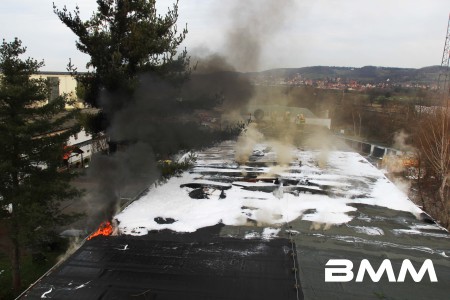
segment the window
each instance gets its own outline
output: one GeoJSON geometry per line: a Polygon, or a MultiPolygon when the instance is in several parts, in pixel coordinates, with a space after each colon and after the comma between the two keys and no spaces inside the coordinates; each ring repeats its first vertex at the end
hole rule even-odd
{"type": "Polygon", "coordinates": [[[49,80],[50,86],[50,95],[49,102],[50,102],[56,99],[59,95],[59,81],[58,77],[47,77],[48,82],[49,80]]]}

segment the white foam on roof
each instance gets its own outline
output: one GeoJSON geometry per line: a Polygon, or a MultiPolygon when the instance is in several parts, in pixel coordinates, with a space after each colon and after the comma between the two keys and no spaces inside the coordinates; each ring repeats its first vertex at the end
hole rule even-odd
{"type": "Polygon", "coordinates": [[[247,187],[270,187],[279,186],[273,183],[261,181],[253,182],[239,181],[235,181],[234,180],[233,185],[247,187]]]}
{"type": "Polygon", "coordinates": [[[267,227],[266,229],[265,227],[262,233],[262,238],[265,239],[271,239],[277,236],[280,231],[280,229],[278,228],[273,228],[267,227]]]}
{"type": "Polygon", "coordinates": [[[365,234],[370,235],[384,235],[384,231],[380,228],[378,227],[360,226],[351,226],[356,232],[365,234]]]}
{"type": "Polygon", "coordinates": [[[216,181],[208,180],[199,179],[192,182],[193,183],[194,183],[202,185],[209,185],[216,186],[220,187],[227,188],[231,187],[231,184],[227,183],[224,183],[216,181]]]}
{"type": "MultiPolygon", "coordinates": [[[[241,186],[232,185],[231,189],[225,191],[226,199],[220,199],[220,190],[212,191],[208,199],[193,199],[189,197],[190,188],[179,188],[183,184],[196,182],[195,178],[199,176],[198,172],[205,171],[225,173],[239,171],[239,169],[217,168],[194,168],[192,173],[186,172],[179,177],[173,177],[165,184],[152,189],[145,195],[130,205],[122,212],[115,216],[119,223],[119,229],[121,233],[139,235],[145,234],[150,230],[168,229],[180,232],[193,232],[200,228],[217,224],[221,222],[226,225],[245,225],[250,219],[263,226],[267,226],[285,223],[298,218],[308,221],[335,225],[347,223],[354,218],[349,213],[356,210],[351,203],[361,203],[386,207],[392,209],[410,212],[417,215],[422,211],[375,167],[357,153],[336,151],[328,153],[326,167],[322,169],[317,166],[318,151],[306,151],[294,150],[294,158],[301,160],[304,173],[289,173],[289,167],[282,174],[282,178],[311,178],[310,174],[314,174],[314,179],[328,181],[332,184],[341,183],[332,188],[339,189],[339,197],[331,197],[327,195],[304,193],[297,195],[290,193],[273,193],[246,190],[241,186]],[[154,219],[158,217],[175,219],[176,223],[168,224],[158,224],[154,219]],[[361,184],[347,184],[348,180],[356,181],[361,184]],[[252,210],[242,208],[252,206],[252,210]],[[357,195],[366,195],[359,199],[357,195]]],[[[216,146],[215,151],[220,154],[220,148],[216,146]]],[[[231,151],[227,148],[225,152],[228,156],[231,151]]],[[[257,149],[264,149],[260,144],[257,149]]],[[[255,185],[265,185],[265,183],[259,183],[255,185]]],[[[205,158],[202,163],[208,162],[205,158]]],[[[216,156],[213,162],[217,162],[216,156]]]]}

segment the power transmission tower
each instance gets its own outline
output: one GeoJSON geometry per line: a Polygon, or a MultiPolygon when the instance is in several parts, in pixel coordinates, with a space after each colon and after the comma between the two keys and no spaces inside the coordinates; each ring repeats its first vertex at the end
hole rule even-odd
{"type": "Polygon", "coordinates": [[[446,106],[444,107],[448,108],[449,103],[450,89],[450,14],[449,17],[446,38],[443,52],[440,71],[438,79],[438,101],[439,101],[438,105],[446,106]]]}

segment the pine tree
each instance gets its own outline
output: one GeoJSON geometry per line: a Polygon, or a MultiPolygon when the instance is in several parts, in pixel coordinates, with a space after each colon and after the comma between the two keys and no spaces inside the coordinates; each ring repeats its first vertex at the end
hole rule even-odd
{"type": "Polygon", "coordinates": [[[59,168],[64,152],[64,146],[69,136],[79,129],[73,126],[66,128],[67,123],[74,120],[75,111],[65,111],[66,98],[61,96],[49,102],[45,99],[50,99],[50,84],[46,79],[32,78],[32,74],[37,74],[43,63],[30,58],[24,59],[20,58],[27,50],[17,38],[8,44],[4,39],[0,48],[0,193],[2,201],[0,201],[0,225],[7,229],[10,248],[14,291],[18,291],[21,286],[20,271],[21,255],[25,250],[36,249],[47,239],[54,226],[65,220],[59,211],[58,202],[78,195],[78,191],[68,185],[72,175],[67,172],[60,172],[59,168]]]}
{"type": "MultiPolygon", "coordinates": [[[[54,12],[64,24],[72,30],[78,38],[76,45],[80,51],[90,56],[90,60],[86,66],[94,70],[85,74],[78,74],[77,79],[85,88],[85,101],[96,107],[102,107],[110,119],[112,113],[123,107],[134,91],[138,84],[137,79],[140,74],[150,72],[166,78],[170,78],[182,82],[188,75],[189,61],[186,50],[177,56],[177,49],[183,41],[187,32],[186,28],[178,33],[176,24],[178,17],[178,1],[168,11],[166,15],[158,15],[156,9],[156,0],[97,0],[98,9],[88,21],[81,21],[80,12],[78,7],[71,13],[64,7],[61,11],[54,6],[54,12]],[[111,94],[115,93],[116,97],[109,97],[106,104],[100,104],[99,99],[99,89],[104,89],[111,94]]],[[[76,70],[69,62],[69,69],[76,70]]]]}

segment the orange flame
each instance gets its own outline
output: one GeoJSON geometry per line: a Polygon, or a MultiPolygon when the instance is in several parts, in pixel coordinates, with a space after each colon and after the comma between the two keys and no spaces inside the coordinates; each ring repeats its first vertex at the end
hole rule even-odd
{"type": "Polygon", "coordinates": [[[96,232],[92,233],[87,239],[88,240],[100,235],[108,236],[112,234],[113,230],[113,228],[111,222],[107,221],[101,223],[99,227],[96,232]]]}

